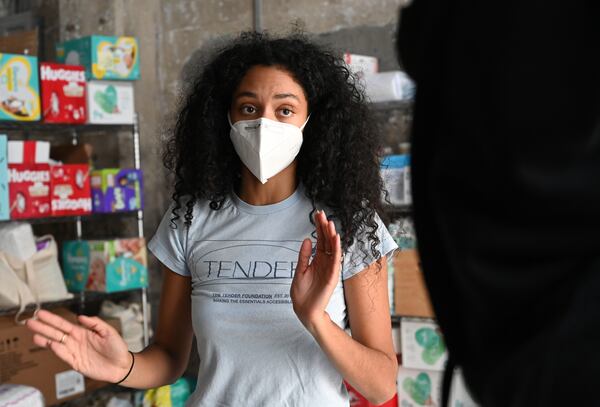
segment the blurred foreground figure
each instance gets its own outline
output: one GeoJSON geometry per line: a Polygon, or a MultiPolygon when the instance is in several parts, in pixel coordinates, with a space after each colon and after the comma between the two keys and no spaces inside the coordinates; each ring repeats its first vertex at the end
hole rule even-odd
{"type": "Polygon", "coordinates": [[[413,134],[413,185],[417,234],[426,281],[454,363],[463,367],[471,392],[483,406],[514,406],[597,405],[600,401],[600,251],[600,60],[600,6],[599,2],[517,1],[500,2],[416,0],[412,6],[402,11],[397,48],[403,67],[418,82],[413,134]]]}

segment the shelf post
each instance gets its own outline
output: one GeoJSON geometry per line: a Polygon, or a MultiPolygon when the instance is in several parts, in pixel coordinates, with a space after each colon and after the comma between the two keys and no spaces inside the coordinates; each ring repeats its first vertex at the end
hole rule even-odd
{"type": "MultiPolygon", "coordinates": [[[[140,141],[138,116],[137,112],[134,116],[133,138],[134,156],[134,168],[139,170],[141,166],[140,141]]],[[[145,286],[142,290],[142,303],[143,325],[143,338],[145,347],[149,345],[149,327],[148,314],[147,293],[147,289],[145,286]]],[[[143,224],[143,210],[137,210],[138,237],[144,237],[143,224]]]]}

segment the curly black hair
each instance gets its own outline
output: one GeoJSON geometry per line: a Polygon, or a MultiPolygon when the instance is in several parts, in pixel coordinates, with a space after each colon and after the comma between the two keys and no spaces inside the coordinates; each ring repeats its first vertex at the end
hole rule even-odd
{"type": "MultiPolygon", "coordinates": [[[[247,71],[254,66],[274,66],[289,72],[305,91],[311,116],[303,132],[303,143],[297,158],[297,176],[313,206],[310,221],[318,203],[325,205],[333,211],[331,215],[339,220],[342,247],[345,252],[354,242],[359,233],[366,232],[374,258],[379,258],[376,214],[381,208],[380,202],[383,186],[379,170],[379,130],[357,82],[340,58],[334,52],[312,42],[302,33],[294,33],[284,37],[273,37],[267,33],[245,32],[222,47],[200,73],[184,100],[163,157],[164,165],[176,176],[172,198],[174,202],[172,224],[180,217],[181,201],[186,196],[185,225],[190,226],[194,206],[197,200],[208,200],[213,210],[219,210],[238,181],[241,164],[229,137],[230,128],[227,117],[233,95],[247,71]]],[[[364,242],[357,241],[366,257],[364,242]]]]}

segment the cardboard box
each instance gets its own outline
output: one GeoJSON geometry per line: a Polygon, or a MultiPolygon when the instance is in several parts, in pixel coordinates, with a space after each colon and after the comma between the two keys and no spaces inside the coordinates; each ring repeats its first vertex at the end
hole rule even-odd
{"type": "Polygon", "coordinates": [[[394,289],[394,296],[395,314],[403,316],[409,316],[429,318],[434,318],[434,314],[424,280],[416,250],[403,250],[395,253],[394,258],[394,270],[395,274],[394,289]]]}
{"type": "Polygon", "coordinates": [[[438,372],[408,369],[401,365],[398,371],[397,381],[398,391],[398,406],[441,406],[442,382],[442,374],[438,372]]]}
{"type": "Polygon", "coordinates": [[[86,89],[85,72],[83,67],[42,62],[40,65],[40,82],[42,102],[43,120],[49,123],[85,123],[87,119],[86,100],[86,89]]]}
{"type": "Polygon", "coordinates": [[[10,215],[9,202],[8,169],[8,158],[7,135],[0,135],[0,221],[9,219],[10,215]]]}
{"type": "MultiPolygon", "coordinates": [[[[0,383],[22,384],[38,388],[43,394],[47,405],[53,405],[79,397],[85,392],[94,390],[106,385],[106,383],[86,378],[72,369],[49,350],[45,348],[39,348],[33,342],[33,334],[24,326],[15,324],[12,316],[2,316],[0,320],[0,369],[0,383]]],[[[65,309],[54,309],[51,311],[76,324],[76,315],[65,309]]]]}
{"type": "Polygon", "coordinates": [[[347,53],[343,53],[344,61],[350,71],[358,76],[359,78],[364,76],[366,74],[371,74],[379,72],[378,60],[376,57],[347,53]]]}
{"type": "Polygon", "coordinates": [[[86,70],[86,75],[88,79],[132,80],[139,79],[139,57],[138,42],[136,38],[123,36],[119,37],[111,36],[92,35],[87,37],[67,41],[57,45],[57,61],[72,65],[83,65],[86,70]]]}
{"type": "Polygon", "coordinates": [[[7,54],[0,53],[0,120],[23,121],[35,121],[40,119],[40,102],[38,78],[38,62],[36,57],[23,55],[7,54]]]}
{"type": "Polygon", "coordinates": [[[447,349],[440,328],[432,321],[426,321],[402,318],[401,323],[401,342],[403,367],[421,370],[444,371],[447,359],[447,349]]]}
{"type": "Polygon", "coordinates": [[[51,212],[50,201],[50,167],[48,163],[49,159],[49,143],[38,141],[10,141],[8,143],[9,198],[10,219],[18,219],[50,216],[51,212]]]}
{"type": "Polygon", "coordinates": [[[146,242],[144,238],[133,238],[131,239],[99,240],[85,241],[67,241],[63,243],[62,254],[63,273],[68,290],[72,292],[90,291],[113,292],[142,288],[148,286],[146,242]]]}
{"type": "Polygon", "coordinates": [[[143,208],[143,175],[141,170],[131,169],[103,169],[92,171],[91,180],[93,212],[100,213],[108,213],[139,210],[143,208]]]}
{"type": "Polygon", "coordinates": [[[134,124],[135,116],[134,97],[133,84],[129,82],[103,81],[89,81],[87,92],[88,106],[88,123],[95,124],[134,124]]]}
{"type": "Polygon", "coordinates": [[[30,56],[37,56],[39,49],[39,33],[37,28],[31,30],[12,32],[9,34],[0,35],[0,50],[5,53],[29,55],[30,56]]]}
{"type": "Polygon", "coordinates": [[[397,206],[408,205],[412,204],[412,199],[410,177],[410,155],[387,155],[382,161],[380,167],[381,174],[384,184],[384,188],[388,191],[390,203],[397,206]]]}
{"type": "Polygon", "coordinates": [[[92,207],[90,175],[91,177],[91,171],[88,163],[89,158],[87,145],[80,145],[76,146],[61,146],[62,148],[53,148],[52,151],[53,158],[63,163],[50,166],[51,180],[51,210],[53,216],[64,216],[83,215],[91,213],[92,207]]]}

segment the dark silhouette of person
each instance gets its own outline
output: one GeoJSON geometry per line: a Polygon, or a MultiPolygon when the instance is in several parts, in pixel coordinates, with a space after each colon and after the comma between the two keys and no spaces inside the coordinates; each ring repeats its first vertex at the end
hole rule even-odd
{"type": "Polygon", "coordinates": [[[401,12],[396,48],[402,65],[417,84],[412,139],[414,214],[421,261],[434,309],[448,346],[451,365],[461,366],[473,397],[484,406],[555,406],[600,405],[600,232],[600,3],[589,1],[533,1],[416,0],[401,12]]]}

